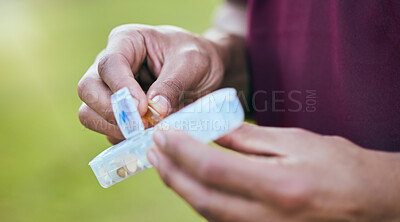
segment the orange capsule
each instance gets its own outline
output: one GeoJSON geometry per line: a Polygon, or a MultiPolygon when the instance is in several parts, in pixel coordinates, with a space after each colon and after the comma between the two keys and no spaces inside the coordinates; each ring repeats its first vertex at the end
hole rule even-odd
{"type": "Polygon", "coordinates": [[[153,127],[164,119],[163,118],[150,104],[146,113],[142,118],[143,123],[146,130],[147,129],[153,127]]]}

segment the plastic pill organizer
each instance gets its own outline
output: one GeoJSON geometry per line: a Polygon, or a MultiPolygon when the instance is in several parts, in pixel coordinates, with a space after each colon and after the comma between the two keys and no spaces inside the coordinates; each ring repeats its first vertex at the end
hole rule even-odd
{"type": "Polygon", "coordinates": [[[236,90],[231,88],[220,89],[199,99],[175,113],[163,119],[158,114],[151,106],[143,121],[138,112],[135,103],[127,88],[124,88],[112,95],[111,99],[115,116],[122,133],[127,139],[105,150],[93,159],[89,164],[102,187],[107,188],[121,181],[146,169],[152,167],[148,161],[146,155],[147,150],[154,145],[152,135],[155,129],[166,130],[172,127],[183,131],[195,138],[206,143],[213,141],[240,126],[244,119],[244,111],[236,94],[236,90]],[[153,128],[144,129],[146,128],[155,125],[153,128]]]}

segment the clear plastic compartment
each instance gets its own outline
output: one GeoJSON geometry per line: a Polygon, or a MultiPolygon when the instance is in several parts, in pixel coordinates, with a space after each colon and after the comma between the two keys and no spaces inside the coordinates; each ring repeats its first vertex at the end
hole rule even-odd
{"type": "Polygon", "coordinates": [[[154,127],[143,131],[136,132],[128,139],[116,145],[109,148],[98,155],[89,163],[98,180],[101,185],[106,188],[146,169],[151,167],[146,156],[147,151],[154,143],[152,139],[152,135],[155,129],[165,130],[171,127],[184,131],[200,141],[206,142],[210,142],[218,138],[240,126],[244,119],[244,112],[239,100],[234,89],[227,88],[216,91],[201,98],[177,112],[167,117],[154,127]]]}
{"type": "Polygon", "coordinates": [[[99,182],[104,188],[106,188],[144,170],[151,167],[151,166],[147,159],[146,154],[148,148],[154,144],[152,140],[152,134],[155,128],[151,128],[144,131],[139,132],[131,138],[123,141],[105,150],[96,157],[89,163],[99,182]]]}

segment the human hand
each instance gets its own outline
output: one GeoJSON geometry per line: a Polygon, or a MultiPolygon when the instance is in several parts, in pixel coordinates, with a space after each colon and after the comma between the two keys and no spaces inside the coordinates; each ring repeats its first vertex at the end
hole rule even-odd
{"type": "Polygon", "coordinates": [[[277,221],[281,222],[296,221],[399,221],[399,205],[400,201],[399,184],[399,159],[389,158],[387,154],[363,149],[342,137],[334,136],[324,136],[301,129],[262,127],[245,124],[238,129],[218,140],[218,144],[239,152],[229,152],[197,141],[181,131],[156,131],[153,138],[157,147],[148,150],[148,158],[159,173],[164,182],[177,193],[205,218],[212,221],[277,221]]]}
{"type": "Polygon", "coordinates": [[[183,92],[191,92],[185,94],[185,99],[192,100],[206,93],[216,89],[222,81],[224,70],[224,65],[221,56],[221,51],[216,44],[200,36],[192,34],[180,28],[168,26],[124,25],[114,29],[110,34],[107,47],[99,55],[94,63],[80,81],[78,85],[78,93],[83,103],[79,112],[79,118],[83,125],[92,130],[107,135],[110,142],[114,144],[124,139],[116,123],[113,113],[110,98],[111,94],[124,87],[129,89],[133,97],[137,100],[138,110],[141,115],[145,114],[149,101],[161,115],[166,116],[179,104],[183,92]]]}

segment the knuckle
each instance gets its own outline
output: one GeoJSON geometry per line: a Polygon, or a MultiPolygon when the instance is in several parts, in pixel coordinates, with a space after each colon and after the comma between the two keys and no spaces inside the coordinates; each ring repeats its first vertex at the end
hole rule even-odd
{"type": "Polygon", "coordinates": [[[108,105],[104,108],[103,117],[106,121],[110,123],[115,125],[116,123],[113,110],[111,104],[108,105]]]}
{"type": "Polygon", "coordinates": [[[286,193],[283,197],[282,201],[284,208],[286,208],[288,210],[297,210],[301,207],[302,207],[304,202],[305,196],[303,193],[297,192],[299,193],[286,193]]]}
{"type": "Polygon", "coordinates": [[[237,134],[237,135],[248,134],[249,132],[249,128],[248,124],[243,124],[239,126],[235,131],[237,134]]]}
{"type": "Polygon", "coordinates": [[[199,170],[199,177],[209,182],[218,181],[225,172],[224,168],[222,168],[218,161],[213,159],[206,159],[208,160],[204,160],[200,165],[199,170]]]}
{"type": "Polygon", "coordinates": [[[323,138],[327,139],[327,140],[332,142],[333,143],[337,144],[341,144],[342,147],[346,147],[348,146],[355,145],[352,141],[344,137],[335,135],[329,136],[331,135],[325,136],[327,135],[323,136],[323,138]]]}
{"type": "Polygon", "coordinates": [[[88,127],[88,112],[85,104],[82,104],[80,108],[79,109],[78,117],[82,125],[86,127],[87,129],[88,127]]]}
{"type": "Polygon", "coordinates": [[[308,199],[309,201],[308,189],[299,182],[295,182],[288,180],[286,180],[277,185],[276,192],[277,198],[277,202],[281,208],[287,211],[288,212],[297,212],[304,208],[307,204],[308,199]]]}
{"type": "MultiPolygon", "coordinates": [[[[171,92],[171,93],[168,94],[172,94],[172,92],[175,94],[177,93],[175,92],[182,92],[185,86],[182,80],[177,78],[171,79],[173,78],[168,78],[162,82],[161,85],[161,89],[168,89],[168,92],[166,93],[171,92]]],[[[174,95],[167,95],[169,97],[171,97],[174,95]]]]}
{"type": "Polygon", "coordinates": [[[188,49],[185,49],[183,52],[184,59],[192,64],[194,64],[196,68],[202,70],[209,67],[210,61],[210,59],[208,55],[196,47],[192,47],[188,49]]]}
{"type": "Polygon", "coordinates": [[[112,29],[110,33],[109,38],[111,38],[115,36],[129,34],[136,30],[135,25],[125,24],[117,26],[116,27],[112,29]]]}
{"type": "Polygon", "coordinates": [[[333,141],[341,142],[345,142],[348,140],[343,137],[335,135],[325,135],[327,136],[323,136],[326,138],[333,141]]]}
{"type": "Polygon", "coordinates": [[[189,33],[188,31],[180,27],[175,26],[171,25],[158,25],[160,26],[156,26],[163,31],[171,32],[174,33],[178,32],[189,33]]]}
{"type": "Polygon", "coordinates": [[[120,38],[123,37],[132,37],[136,35],[140,35],[144,32],[151,35],[152,33],[153,35],[156,31],[157,30],[153,27],[148,25],[136,24],[125,24],[116,27],[112,29],[109,35],[109,39],[116,37],[120,38]]]}
{"type": "Polygon", "coordinates": [[[207,200],[206,197],[201,197],[194,200],[194,201],[192,205],[195,210],[202,216],[205,218],[211,218],[212,216],[212,212],[211,208],[210,208],[207,200]]]}
{"type": "Polygon", "coordinates": [[[243,138],[243,141],[247,141],[249,140],[245,138],[252,138],[250,137],[256,133],[254,130],[254,126],[252,126],[248,124],[242,124],[237,130],[237,136],[239,136],[239,138],[243,138]]]}
{"type": "Polygon", "coordinates": [[[290,128],[286,129],[288,130],[287,132],[293,136],[296,137],[303,137],[308,136],[308,132],[305,130],[301,128],[290,128]]]}
{"type": "Polygon", "coordinates": [[[112,144],[114,145],[120,142],[121,142],[121,140],[110,136],[106,136],[107,140],[112,144]]]}
{"type": "Polygon", "coordinates": [[[103,79],[104,75],[103,75],[107,67],[110,63],[111,57],[110,55],[105,55],[99,59],[98,66],[98,72],[101,78],[102,77],[103,79]]]}
{"type": "Polygon", "coordinates": [[[170,188],[172,187],[171,183],[172,183],[170,174],[168,173],[169,169],[167,165],[160,173],[160,176],[165,185],[170,188]]]}
{"type": "Polygon", "coordinates": [[[231,149],[234,149],[240,146],[242,145],[240,144],[248,144],[246,143],[250,140],[247,138],[251,138],[254,134],[251,130],[250,125],[248,124],[243,124],[240,126],[231,133],[233,134],[229,134],[223,137],[223,146],[227,147],[231,149]]]}
{"type": "Polygon", "coordinates": [[[100,99],[100,95],[99,91],[96,91],[95,82],[96,80],[91,77],[85,77],[81,79],[78,84],[78,95],[79,97],[82,101],[90,106],[90,105],[95,104],[101,102],[100,99]]]}
{"type": "Polygon", "coordinates": [[[118,60],[122,58],[121,57],[122,55],[118,53],[114,53],[110,54],[106,54],[102,57],[101,58],[98,63],[98,72],[100,76],[100,77],[104,78],[104,74],[106,73],[108,67],[113,64],[118,60]]]}
{"type": "Polygon", "coordinates": [[[79,82],[77,86],[78,95],[82,101],[83,99],[84,101],[84,94],[85,94],[88,83],[87,79],[84,76],[79,82]]]}
{"type": "Polygon", "coordinates": [[[185,158],[184,151],[185,147],[186,149],[185,145],[180,144],[180,140],[175,138],[175,139],[172,138],[170,139],[171,138],[167,139],[168,153],[173,156],[174,156],[178,159],[185,158]]]}

